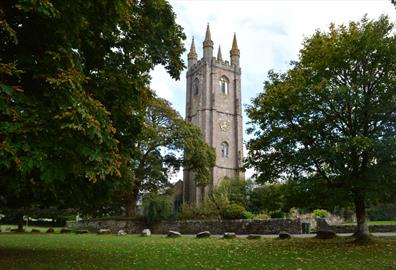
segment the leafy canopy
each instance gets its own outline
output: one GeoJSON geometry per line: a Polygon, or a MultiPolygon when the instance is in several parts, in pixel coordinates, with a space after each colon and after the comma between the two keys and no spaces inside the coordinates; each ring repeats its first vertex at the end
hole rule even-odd
{"type": "Polygon", "coordinates": [[[214,166],[215,156],[213,148],[206,144],[199,128],[190,122],[183,119],[171,106],[169,102],[161,98],[154,97],[146,101],[144,121],[141,132],[137,137],[135,145],[131,148],[134,153],[134,159],[131,158],[129,170],[130,177],[125,179],[120,191],[116,196],[124,196],[127,204],[131,204],[129,208],[129,215],[133,215],[133,209],[136,202],[143,193],[162,191],[165,187],[169,185],[169,178],[182,167],[190,170],[196,173],[196,178],[205,183],[209,180],[210,168],[214,166]],[[129,200],[133,197],[133,201],[129,200]]]}
{"type": "Polygon", "coordinates": [[[112,180],[126,177],[123,165],[135,157],[131,148],[141,131],[144,114],[144,101],[151,98],[151,92],[147,87],[150,79],[149,72],[156,64],[162,64],[173,78],[178,78],[184,65],[180,57],[184,50],[182,41],[185,37],[180,26],[175,23],[175,16],[170,5],[164,0],[148,1],[119,0],[75,1],[24,0],[18,1],[1,1],[0,11],[0,200],[11,207],[28,206],[35,203],[46,205],[96,201],[104,196],[112,185],[112,180]],[[90,192],[93,183],[100,180],[96,192],[90,192]]]}
{"type": "Polygon", "coordinates": [[[393,182],[391,175],[395,174],[396,120],[396,56],[394,52],[396,48],[395,37],[392,33],[393,24],[384,16],[375,21],[368,20],[365,16],[360,22],[352,22],[347,26],[331,26],[328,32],[317,32],[305,41],[300,53],[299,61],[292,63],[292,67],[287,73],[281,74],[271,71],[264,87],[265,91],[253,100],[253,104],[247,108],[251,122],[248,132],[255,136],[248,144],[249,151],[248,166],[256,168],[259,181],[276,181],[283,178],[305,178],[312,175],[318,175],[332,185],[349,188],[375,188],[388,182],[393,182]]]}
{"type": "MultiPolygon", "coordinates": [[[[350,193],[355,204],[359,230],[363,233],[363,227],[367,228],[365,209],[367,198],[389,195],[389,191],[396,185],[396,42],[392,24],[387,16],[382,16],[377,20],[370,20],[365,17],[361,21],[339,26],[331,25],[327,32],[318,31],[304,42],[298,61],[292,63],[291,69],[286,73],[269,72],[269,80],[264,83],[265,92],[259,95],[248,109],[248,114],[251,120],[248,132],[255,136],[248,144],[249,153],[248,166],[256,168],[259,181],[276,181],[280,179],[305,179],[325,181],[329,186],[339,188],[350,193]]],[[[363,235],[368,236],[368,229],[363,235]]]]}

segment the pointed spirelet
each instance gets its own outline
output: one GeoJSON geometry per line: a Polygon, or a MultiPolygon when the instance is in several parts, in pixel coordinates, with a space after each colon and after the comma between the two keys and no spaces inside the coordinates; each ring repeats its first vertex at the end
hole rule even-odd
{"type": "Polygon", "coordinates": [[[194,37],[192,37],[192,41],[190,51],[188,54],[188,59],[196,59],[197,57],[197,55],[195,47],[194,37]]]}
{"type": "Polygon", "coordinates": [[[219,46],[217,56],[217,61],[221,62],[222,60],[223,62],[221,50],[221,46],[219,46]]]}
{"type": "Polygon", "coordinates": [[[205,41],[211,41],[211,36],[209,23],[208,22],[205,36],[205,41]]]}
{"type": "Polygon", "coordinates": [[[232,55],[239,55],[240,53],[239,49],[237,44],[236,33],[234,33],[233,41],[232,43],[232,47],[230,53],[232,55]]]}
{"type": "Polygon", "coordinates": [[[213,44],[214,44],[212,40],[211,39],[210,27],[208,23],[205,36],[205,39],[203,43],[203,47],[206,48],[204,47],[209,47],[213,48],[213,44]]]}

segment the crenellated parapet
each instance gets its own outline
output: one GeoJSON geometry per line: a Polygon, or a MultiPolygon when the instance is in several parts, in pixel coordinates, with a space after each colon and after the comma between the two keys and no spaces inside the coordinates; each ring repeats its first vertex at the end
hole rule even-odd
{"type": "Polygon", "coordinates": [[[199,61],[195,46],[194,38],[193,36],[190,51],[188,54],[188,68],[192,70],[197,68],[204,62],[208,64],[217,64],[224,68],[237,66],[239,69],[239,64],[240,52],[237,43],[236,34],[234,33],[232,44],[232,47],[230,51],[230,61],[226,60],[223,60],[221,49],[220,45],[218,49],[217,57],[213,57],[213,49],[214,43],[211,39],[211,36],[209,24],[208,23],[206,31],[205,38],[203,42],[203,56],[199,61]]]}
{"type": "Polygon", "coordinates": [[[186,119],[199,127],[206,142],[214,148],[216,155],[215,166],[211,169],[211,173],[208,186],[203,187],[197,186],[195,180],[195,175],[192,171],[184,170],[183,201],[196,204],[200,204],[208,193],[224,179],[244,176],[242,167],[243,159],[243,142],[242,119],[241,92],[241,69],[239,63],[240,54],[236,39],[236,35],[234,34],[229,60],[223,58],[221,47],[219,45],[216,57],[213,54],[214,43],[211,38],[210,28],[208,24],[206,30],[205,39],[203,42],[203,54],[199,61],[193,38],[190,51],[188,54],[188,66],[186,82],[186,119]]]}

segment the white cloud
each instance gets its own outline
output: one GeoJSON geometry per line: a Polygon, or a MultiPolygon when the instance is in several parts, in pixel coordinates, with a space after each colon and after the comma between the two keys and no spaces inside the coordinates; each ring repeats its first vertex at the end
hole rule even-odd
{"type": "MultiPolygon", "coordinates": [[[[227,58],[231,47],[233,32],[237,33],[238,43],[241,53],[242,81],[243,103],[249,103],[251,98],[257,95],[262,89],[262,84],[269,69],[286,70],[290,61],[296,59],[304,37],[312,35],[316,28],[326,30],[331,22],[340,23],[346,23],[352,20],[359,20],[366,12],[370,18],[375,18],[384,13],[395,19],[396,10],[389,0],[371,0],[362,1],[358,0],[346,1],[230,1],[187,1],[175,0],[171,2],[177,17],[177,22],[183,26],[187,37],[186,46],[189,50],[192,36],[195,36],[197,50],[199,55],[202,55],[202,43],[205,33],[206,24],[210,23],[212,38],[215,44],[215,53],[220,43],[222,48],[223,58],[227,58]]],[[[185,73],[182,74],[181,81],[175,82],[168,76],[163,68],[157,68],[152,72],[153,78],[152,86],[159,95],[170,100],[181,114],[184,114],[185,86],[185,73]]]]}
{"type": "MultiPolygon", "coordinates": [[[[312,1],[270,1],[266,0],[258,1],[202,1],[172,0],[171,3],[177,16],[177,21],[184,29],[187,36],[186,49],[190,48],[192,35],[195,39],[198,55],[202,57],[202,43],[205,34],[206,24],[210,23],[212,38],[215,44],[215,54],[220,43],[221,45],[223,58],[227,59],[232,42],[233,33],[236,32],[241,56],[242,80],[242,103],[246,104],[261,91],[268,70],[286,71],[290,61],[297,59],[299,50],[304,39],[313,34],[316,29],[326,30],[331,22],[338,24],[361,19],[365,13],[370,18],[377,18],[382,14],[388,14],[394,22],[396,19],[396,10],[389,0],[378,0],[312,1]]],[[[185,110],[185,70],[180,81],[175,82],[168,76],[163,68],[156,68],[152,74],[153,78],[152,87],[161,96],[170,100],[176,109],[183,115],[185,110]]],[[[247,120],[246,114],[244,120],[245,124],[247,120]]],[[[186,51],[184,59],[188,57],[186,51]]],[[[249,139],[245,135],[245,140],[249,139]]]]}

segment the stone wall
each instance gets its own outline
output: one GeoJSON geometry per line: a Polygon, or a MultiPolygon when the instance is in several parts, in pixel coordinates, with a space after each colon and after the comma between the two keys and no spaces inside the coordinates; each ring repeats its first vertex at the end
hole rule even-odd
{"type": "MultiPolygon", "coordinates": [[[[337,233],[354,233],[356,229],[356,225],[329,225],[326,221],[325,219],[317,219],[317,230],[331,230],[337,233]]],[[[372,233],[381,233],[392,232],[396,232],[396,225],[369,225],[369,231],[372,233]]]]}
{"type": "Polygon", "coordinates": [[[119,230],[124,230],[129,233],[134,234],[140,233],[145,228],[150,228],[153,233],[158,234],[165,234],[170,230],[180,231],[183,234],[195,234],[202,231],[209,231],[213,234],[222,234],[225,232],[234,232],[237,234],[277,234],[281,231],[285,231],[292,234],[301,234],[301,223],[300,219],[282,219],[260,220],[195,220],[173,221],[163,221],[151,226],[142,221],[130,219],[93,219],[89,220],[82,220],[77,224],[80,226],[89,226],[98,229],[109,229],[115,233],[119,230]]]}

